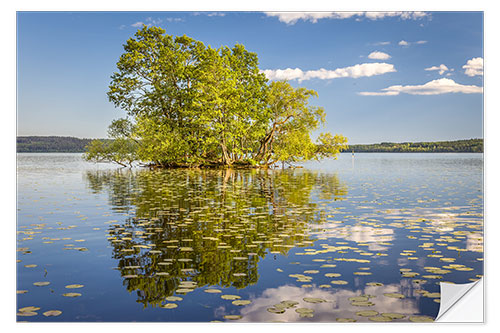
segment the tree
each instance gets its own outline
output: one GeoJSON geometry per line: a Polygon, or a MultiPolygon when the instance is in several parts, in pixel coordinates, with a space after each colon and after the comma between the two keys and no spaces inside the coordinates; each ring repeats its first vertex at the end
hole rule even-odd
{"type": "Polygon", "coordinates": [[[84,155],[84,160],[96,162],[113,162],[123,166],[132,166],[132,163],[137,160],[137,149],[138,145],[137,141],[132,137],[134,129],[133,124],[127,119],[117,119],[119,120],[114,120],[108,129],[108,135],[113,139],[104,141],[100,140],[92,140],[86,147],[86,152],[84,155]]]}
{"type": "MultiPolygon", "coordinates": [[[[115,120],[109,130],[110,137],[115,139],[116,144],[91,143],[87,156],[90,160],[101,161],[110,160],[121,163],[132,158],[160,167],[226,166],[237,165],[266,167],[278,161],[290,163],[324,156],[325,147],[320,151],[309,135],[325,121],[325,111],[321,108],[307,105],[309,97],[318,95],[315,91],[302,88],[293,88],[288,82],[273,82],[269,84],[264,74],[258,69],[258,55],[246,50],[243,45],[238,44],[231,48],[226,46],[213,48],[186,36],[171,37],[161,28],[143,26],[124,46],[124,51],[117,64],[118,71],[112,75],[108,93],[109,99],[115,106],[127,111],[127,119],[115,120]],[[116,155],[112,153],[116,149],[120,152],[116,155]],[[123,149],[118,144],[126,145],[123,149]]],[[[335,141],[330,142],[332,156],[341,149],[341,139],[334,150],[335,141]]]]}

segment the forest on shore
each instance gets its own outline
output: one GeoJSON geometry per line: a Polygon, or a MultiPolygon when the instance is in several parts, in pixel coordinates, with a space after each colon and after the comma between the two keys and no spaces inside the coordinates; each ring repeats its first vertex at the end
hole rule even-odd
{"type": "Polygon", "coordinates": [[[386,142],[374,144],[363,144],[349,145],[346,152],[426,152],[451,152],[464,153],[468,152],[481,153],[483,152],[483,139],[479,139],[469,139],[450,141],[422,142],[410,142],[396,143],[386,142]]]}

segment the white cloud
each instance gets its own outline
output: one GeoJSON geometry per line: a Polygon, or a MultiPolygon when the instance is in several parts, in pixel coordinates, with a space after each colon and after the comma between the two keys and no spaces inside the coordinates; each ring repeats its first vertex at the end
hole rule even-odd
{"type": "Polygon", "coordinates": [[[275,70],[268,69],[262,71],[269,80],[297,80],[300,82],[305,80],[316,79],[324,80],[349,77],[351,78],[368,77],[396,71],[394,65],[385,63],[364,63],[342,68],[338,68],[334,70],[329,70],[322,68],[318,70],[314,70],[304,71],[298,68],[293,69],[289,68],[283,70],[279,69],[275,70]]]}
{"type": "Polygon", "coordinates": [[[443,75],[444,72],[449,71],[448,67],[446,65],[442,64],[439,66],[434,66],[427,68],[425,68],[425,71],[439,71],[439,74],[442,75],[443,75]]]}
{"type": "Polygon", "coordinates": [[[405,20],[409,19],[416,20],[429,16],[429,14],[424,12],[403,12],[398,12],[265,12],[266,16],[278,17],[279,21],[283,22],[289,25],[293,25],[300,20],[308,21],[315,23],[321,19],[346,19],[354,17],[360,18],[364,17],[371,20],[375,20],[382,19],[386,17],[398,17],[405,20]]]}
{"type": "Polygon", "coordinates": [[[384,42],[379,42],[372,44],[375,45],[388,45],[391,43],[388,41],[382,41],[384,42]]]}
{"type": "Polygon", "coordinates": [[[414,95],[436,95],[450,93],[462,93],[466,94],[479,93],[483,93],[483,88],[473,85],[461,85],[450,79],[446,78],[443,78],[434,80],[421,85],[406,85],[408,86],[396,85],[383,89],[379,92],[360,92],[359,95],[368,96],[390,96],[399,95],[400,93],[404,93],[414,95]]]}
{"type": "Polygon", "coordinates": [[[386,60],[392,57],[390,55],[383,52],[375,51],[371,53],[368,56],[369,59],[386,60]]]}
{"type": "Polygon", "coordinates": [[[131,24],[132,27],[137,27],[135,28],[142,27],[144,24],[144,22],[141,21],[131,24]]]}
{"type": "Polygon", "coordinates": [[[483,75],[483,58],[479,57],[468,60],[467,63],[463,66],[461,67],[465,69],[465,74],[469,76],[483,75]]]}
{"type": "Polygon", "coordinates": [[[428,42],[424,40],[422,40],[414,42],[410,42],[403,40],[401,40],[398,44],[398,45],[403,46],[410,46],[412,44],[424,44],[428,42]]]}

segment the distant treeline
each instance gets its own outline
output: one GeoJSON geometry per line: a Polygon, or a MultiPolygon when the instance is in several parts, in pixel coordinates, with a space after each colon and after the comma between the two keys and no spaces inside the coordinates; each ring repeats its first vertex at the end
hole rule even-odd
{"type": "Polygon", "coordinates": [[[85,152],[85,146],[93,139],[83,139],[72,137],[48,136],[17,136],[17,152],[38,152],[42,153],[51,152],[85,152]]]}
{"type": "MultiPolygon", "coordinates": [[[[417,142],[393,143],[385,142],[378,144],[364,144],[350,145],[348,149],[344,152],[430,152],[483,152],[483,139],[469,139],[465,140],[430,142],[417,142]]],[[[19,136],[17,139],[17,152],[77,152],[81,153],[85,152],[85,146],[93,139],[83,139],[72,137],[48,136],[19,136]]]]}
{"type": "Polygon", "coordinates": [[[344,152],[419,152],[452,152],[459,153],[466,152],[483,153],[483,139],[469,139],[467,140],[446,141],[432,142],[413,142],[395,143],[385,142],[378,144],[364,144],[350,145],[348,149],[344,152]]]}

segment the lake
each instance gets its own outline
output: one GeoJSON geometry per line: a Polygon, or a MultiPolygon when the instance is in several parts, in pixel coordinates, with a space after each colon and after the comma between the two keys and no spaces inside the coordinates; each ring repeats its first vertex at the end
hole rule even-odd
{"type": "Polygon", "coordinates": [[[17,155],[17,320],[33,322],[271,322],[428,321],[436,317],[439,309],[439,282],[470,283],[483,275],[483,154],[365,153],[340,155],[338,159],[304,164],[302,168],[266,170],[150,170],[84,162],[79,154],[24,154],[17,155]]]}

